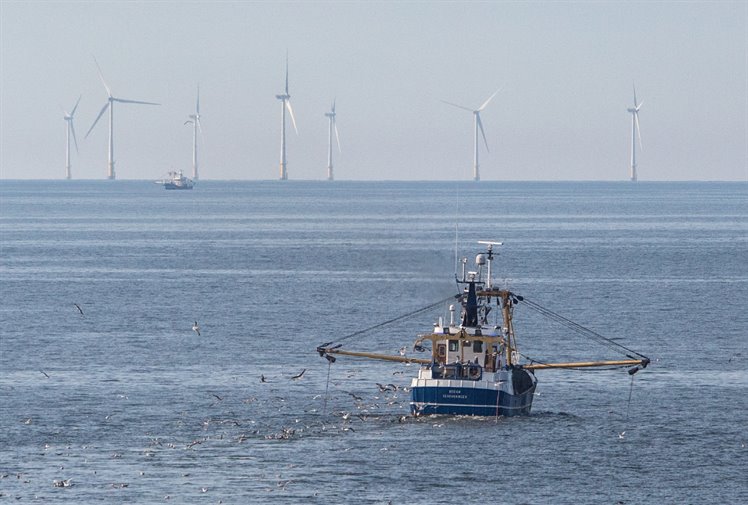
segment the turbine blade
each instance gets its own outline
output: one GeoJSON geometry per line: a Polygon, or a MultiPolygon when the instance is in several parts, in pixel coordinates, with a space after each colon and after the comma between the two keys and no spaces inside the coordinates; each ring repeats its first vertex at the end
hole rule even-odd
{"type": "Polygon", "coordinates": [[[638,117],[638,113],[636,112],[634,113],[634,117],[636,128],[637,134],[640,146],[640,148],[643,152],[643,148],[641,138],[639,122],[638,117]]]}
{"type": "Polygon", "coordinates": [[[633,91],[634,99],[634,108],[638,107],[637,106],[637,99],[636,94],[635,83],[632,82],[633,91]]]}
{"type": "Polygon", "coordinates": [[[82,95],[80,95],[70,115],[71,119],[73,117],[78,106],[82,97],[82,95]]]}
{"type": "Polygon", "coordinates": [[[298,132],[293,112],[290,101],[288,98],[286,101],[286,106],[289,112],[292,122],[295,131],[298,136],[298,132]]]}
{"type": "Polygon", "coordinates": [[[640,109],[642,104],[643,104],[643,100],[642,102],[638,104],[635,108],[635,109],[637,113],[640,109]]]}
{"type": "Polygon", "coordinates": [[[334,98],[334,102],[333,100],[331,111],[334,116],[335,112],[336,101],[334,98]]]}
{"type": "Polygon", "coordinates": [[[289,96],[288,76],[288,52],[287,50],[286,57],[285,77],[285,94],[289,96]]]}
{"type": "Polygon", "coordinates": [[[458,108],[472,112],[474,110],[467,107],[450,102],[442,100],[440,100],[444,103],[458,108]]]}
{"type": "Polygon", "coordinates": [[[76,136],[73,121],[71,116],[70,122],[69,122],[72,135],[72,137],[73,137],[76,149],[76,153],[80,152],[79,151],[77,140],[76,136]]]}
{"type": "Polygon", "coordinates": [[[479,113],[476,113],[476,120],[482,135],[487,151],[489,151],[489,148],[487,142],[486,137],[480,117],[479,113]]]}
{"type": "Polygon", "coordinates": [[[105,81],[100,67],[95,57],[94,58],[94,59],[98,72],[100,78],[106,90],[109,97],[112,97],[112,95],[109,87],[105,81]]]}
{"type": "Polygon", "coordinates": [[[333,117],[333,125],[336,137],[337,144],[339,152],[342,152],[339,139],[339,135],[335,119],[333,117]]]}
{"type": "Polygon", "coordinates": [[[92,125],[89,129],[84,138],[87,138],[99,120],[106,111],[110,105],[110,104],[109,100],[107,102],[100,112],[92,125]]]}
{"type": "Polygon", "coordinates": [[[199,117],[200,109],[200,98],[199,85],[198,83],[197,90],[196,111],[196,115],[198,115],[199,117]]]}
{"type": "Polygon", "coordinates": [[[132,100],[116,98],[113,98],[113,102],[114,101],[121,103],[141,104],[152,105],[162,105],[158,103],[132,100]]]}
{"type": "Polygon", "coordinates": [[[501,89],[502,88],[499,88],[478,108],[478,111],[482,111],[488,104],[496,95],[501,89]]]}
{"type": "Polygon", "coordinates": [[[195,120],[197,125],[198,130],[199,130],[202,142],[205,144],[205,141],[203,132],[200,119],[198,116],[195,120]]]}

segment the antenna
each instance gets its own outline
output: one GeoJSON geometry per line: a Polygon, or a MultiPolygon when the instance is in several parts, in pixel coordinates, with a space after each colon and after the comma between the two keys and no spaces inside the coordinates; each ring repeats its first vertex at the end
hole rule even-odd
{"type": "Polygon", "coordinates": [[[486,241],[478,241],[479,244],[487,245],[487,256],[488,262],[487,275],[486,288],[489,289],[492,287],[491,272],[491,267],[493,259],[493,246],[502,246],[504,242],[486,241]]]}

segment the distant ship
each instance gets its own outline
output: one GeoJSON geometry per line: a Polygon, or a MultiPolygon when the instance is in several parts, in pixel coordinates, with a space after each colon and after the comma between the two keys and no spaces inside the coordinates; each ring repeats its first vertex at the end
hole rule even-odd
{"type": "Polygon", "coordinates": [[[171,190],[193,190],[194,184],[192,180],[184,176],[182,170],[179,171],[170,171],[165,178],[154,182],[164,185],[164,189],[171,190]]]}
{"type": "MultiPolygon", "coordinates": [[[[537,382],[535,371],[541,369],[564,368],[576,369],[591,367],[627,367],[631,375],[650,364],[648,358],[544,308],[511,291],[492,286],[491,268],[495,253],[493,249],[500,242],[479,242],[487,246],[487,250],[476,256],[476,271],[465,272],[467,259],[462,259],[462,276],[455,278],[461,293],[408,315],[419,313],[451,300],[457,300],[461,306],[459,321],[455,321],[455,306],[450,304],[448,324],[440,317],[430,333],[418,336],[413,347],[414,351],[425,352],[429,350],[424,344],[430,344],[431,358],[413,358],[405,356],[405,348],[400,349],[400,356],[343,350],[340,343],[328,342],[318,347],[317,352],[332,364],[336,359],[334,355],[341,355],[398,362],[421,364],[417,377],[412,378],[410,409],[414,416],[437,414],[481,416],[513,416],[530,414],[537,382]],[[560,323],[570,330],[579,332],[620,352],[627,358],[615,361],[589,361],[565,363],[548,363],[529,360],[518,351],[513,324],[513,311],[518,304],[523,304],[560,323]],[[495,319],[488,316],[494,307],[498,309],[495,319]]],[[[362,334],[365,330],[340,339],[362,334]]],[[[401,320],[404,316],[389,321],[389,323],[401,320]]]]}

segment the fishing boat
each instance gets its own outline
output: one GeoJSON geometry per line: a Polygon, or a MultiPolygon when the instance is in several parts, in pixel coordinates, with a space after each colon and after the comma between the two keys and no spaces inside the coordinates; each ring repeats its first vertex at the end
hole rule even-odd
{"type": "Polygon", "coordinates": [[[194,184],[192,180],[185,176],[181,170],[177,171],[172,171],[168,172],[167,177],[164,178],[155,182],[164,186],[164,189],[171,190],[189,190],[193,189],[194,184]]]}
{"type": "Polygon", "coordinates": [[[418,335],[413,347],[414,351],[430,352],[432,356],[422,358],[355,351],[342,349],[342,341],[367,332],[363,330],[317,347],[317,352],[332,365],[338,355],[419,364],[417,376],[412,378],[410,386],[411,393],[410,410],[414,416],[438,414],[480,416],[513,416],[530,414],[537,384],[536,371],[547,369],[578,369],[598,367],[625,367],[631,375],[647,366],[650,361],[647,357],[547,309],[512,291],[492,284],[492,264],[497,254],[494,248],[503,244],[499,242],[480,241],[486,249],[475,256],[475,270],[467,271],[467,259],[461,259],[461,276],[455,275],[459,293],[454,296],[387,322],[392,323],[421,313],[452,301],[459,304],[460,312],[456,314],[455,303],[448,305],[448,321],[440,316],[430,333],[418,335]],[[622,353],[626,359],[615,360],[550,363],[529,360],[520,353],[514,331],[513,318],[515,307],[526,306],[556,321],[566,327],[622,353]]]}

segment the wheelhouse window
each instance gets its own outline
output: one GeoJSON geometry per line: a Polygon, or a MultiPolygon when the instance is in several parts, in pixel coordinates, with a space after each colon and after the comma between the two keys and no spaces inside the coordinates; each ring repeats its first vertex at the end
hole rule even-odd
{"type": "Polygon", "coordinates": [[[483,342],[479,340],[477,340],[473,342],[473,351],[477,353],[482,353],[483,351],[483,342]]]}
{"type": "Polygon", "coordinates": [[[450,352],[454,352],[458,351],[459,340],[449,340],[449,350],[450,352]]]}

